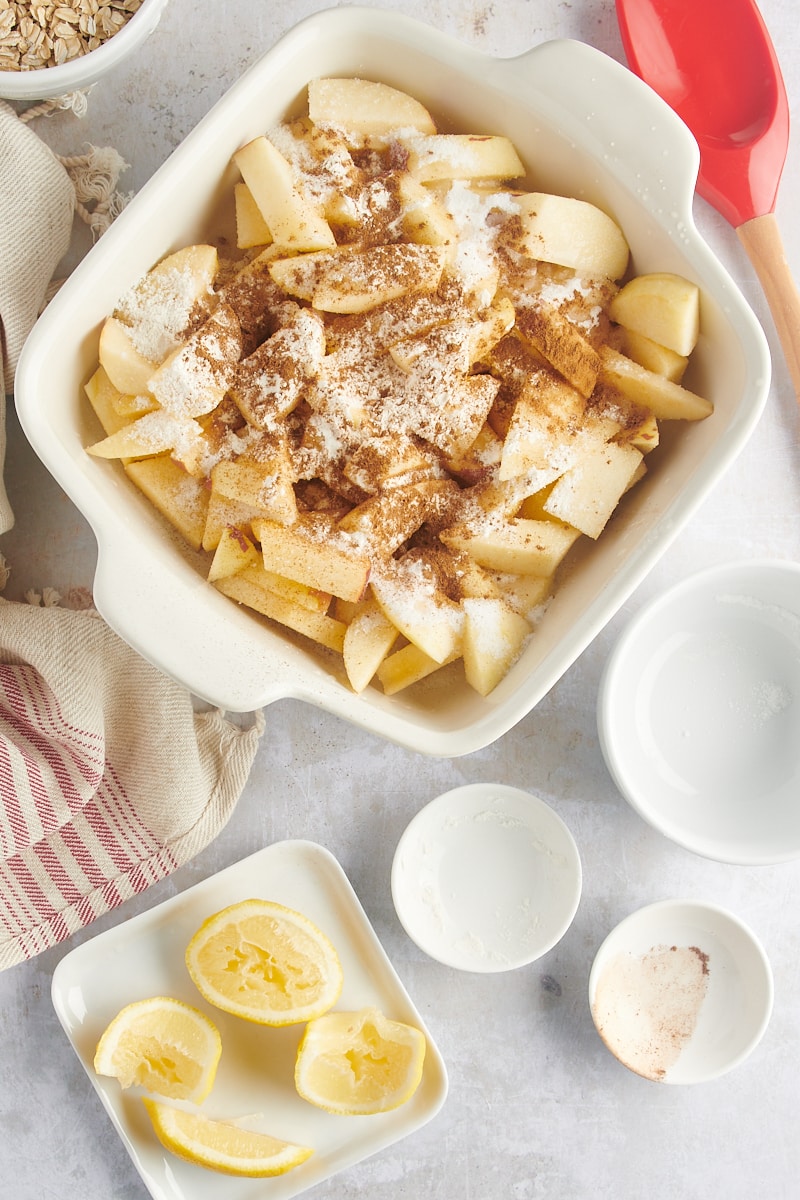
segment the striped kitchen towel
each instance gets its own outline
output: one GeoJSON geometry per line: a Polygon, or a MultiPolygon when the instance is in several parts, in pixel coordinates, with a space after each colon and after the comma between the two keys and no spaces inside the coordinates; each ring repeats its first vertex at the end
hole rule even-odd
{"type": "Polygon", "coordinates": [[[244,729],[218,711],[197,712],[190,694],[141,658],[115,635],[94,610],[77,611],[0,600],[0,970],[42,952],[159,880],[203,849],[225,825],[247,780],[265,722],[259,711],[244,729]]]}

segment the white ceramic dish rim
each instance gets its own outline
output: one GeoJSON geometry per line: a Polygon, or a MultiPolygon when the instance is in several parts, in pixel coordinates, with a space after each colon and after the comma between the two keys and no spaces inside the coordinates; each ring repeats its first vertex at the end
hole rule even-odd
{"type": "MultiPolygon", "coordinates": [[[[750,847],[721,829],[716,838],[687,829],[658,808],[654,799],[656,793],[638,785],[627,766],[626,755],[633,744],[620,725],[625,719],[621,712],[620,689],[630,696],[630,674],[640,675],[647,664],[637,644],[648,627],[663,619],[663,628],[669,626],[668,614],[685,600],[696,598],[702,605],[721,586],[727,584],[744,593],[772,578],[788,585],[795,584],[798,595],[796,615],[800,621],[800,564],[787,560],[756,559],[727,561],[695,572],[649,602],[633,617],[616,642],[605,665],[598,689],[597,722],[600,746],[607,767],[620,793],[635,811],[655,829],[683,848],[713,860],[734,864],[755,866],[787,862],[800,857],[800,837],[787,841],[785,831],[750,847]]],[[[800,748],[796,748],[795,780],[800,776],[800,748]]]]}
{"type": "MultiPolygon", "coordinates": [[[[484,782],[458,787],[436,797],[417,813],[398,840],[391,871],[391,892],[397,916],[409,937],[429,956],[449,967],[477,973],[498,973],[528,965],[551,951],[569,930],[579,907],[582,888],[582,865],[578,847],[568,826],[554,809],[535,794],[509,785],[484,782]],[[495,906],[490,944],[472,933],[468,916],[452,912],[453,900],[443,898],[439,871],[443,860],[464,848],[451,845],[463,816],[477,820],[481,832],[475,833],[490,857],[497,858],[506,851],[506,869],[512,873],[510,883],[504,880],[502,896],[494,891],[492,880],[476,876],[458,881],[488,907],[495,906]],[[528,853],[524,863],[508,854],[508,844],[504,839],[494,846],[487,814],[500,820],[528,853]],[[537,891],[537,899],[552,904],[544,930],[539,929],[538,911],[531,929],[521,915],[530,902],[530,885],[537,891]],[[554,880],[541,866],[543,859],[553,872],[558,867],[558,911],[552,912],[553,894],[545,895],[554,880]],[[520,942],[509,948],[507,932],[517,921],[520,942]],[[441,906],[447,911],[450,930],[442,927],[441,906]],[[418,902],[422,886],[431,893],[421,906],[418,902]],[[429,878],[419,852],[429,861],[428,870],[435,878],[429,878]],[[530,845],[523,846],[525,833],[530,835],[530,845]]],[[[479,870],[475,844],[469,846],[465,870],[479,870]]]]}
{"type": "MultiPolygon", "coordinates": [[[[632,912],[610,931],[597,950],[590,970],[588,993],[590,1011],[594,1021],[597,986],[605,966],[616,953],[629,950],[636,954],[646,952],[653,937],[642,938],[641,931],[648,928],[665,930],[671,917],[684,917],[684,925],[694,916],[698,928],[711,924],[717,929],[728,927],[747,945],[751,959],[761,976],[757,982],[761,995],[759,1016],[753,1023],[749,1038],[743,1042],[738,1052],[726,1061],[706,1070],[695,1068],[691,1080],[677,1070],[671,1078],[669,1073],[660,1082],[673,1085],[708,1082],[729,1072],[742,1063],[756,1048],[764,1036],[771,1018],[774,1001],[774,980],[770,961],[764,947],[751,928],[735,914],[715,903],[692,899],[671,898],[654,902],[632,912]]],[[[670,944],[670,937],[664,932],[662,936],[665,943],[670,944]]],[[[614,1053],[613,1047],[608,1047],[610,1053],[614,1053]]]]}
{"type": "MultiPolygon", "coordinates": [[[[735,285],[693,226],[692,201],[699,157],[695,140],[668,107],[634,75],[592,47],[569,41],[546,42],[514,59],[492,59],[416,21],[385,11],[345,7],[321,12],[301,22],[237,81],[123,212],[46,309],[24,348],[17,374],[17,402],[21,424],[38,455],[93,527],[99,551],[94,593],[99,612],[125,640],[200,697],[228,711],[248,711],[289,696],[317,704],[366,729],[423,753],[458,756],[490,744],[525,716],[563,674],[645,576],[744,445],[758,421],[767,394],[770,370],[766,339],[735,285]],[[450,73],[483,89],[480,94],[502,114],[512,110],[529,129],[531,110],[574,153],[585,154],[609,187],[612,183],[648,226],[639,257],[644,258],[655,234],[687,272],[699,277],[713,298],[732,353],[721,360],[740,357],[739,396],[727,422],[677,495],[667,499],[645,533],[630,522],[634,546],[621,560],[608,532],[602,562],[614,560],[613,578],[584,576],[586,595],[573,615],[558,595],[566,631],[536,651],[541,659],[532,671],[530,648],[488,699],[442,697],[385,697],[372,687],[358,697],[316,660],[300,668],[277,634],[262,660],[241,635],[241,616],[228,617],[229,601],[210,592],[198,574],[174,565],[166,547],[125,540],[131,515],[98,491],[98,463],[86,460],[75,425],[62,434],[55,426],[64,419],[53,406],[53,338],[80,313],[80,335],[73,327],[72,368],[88,377],[86,347],[119,291],[170,248],[168,233],[153,232],[180,179],[187,177],[214,152],[222,163],[248,131],[231,142],[232,113],[245,114],[268,80],[290,69],[309,77],[319,70],[355,71],[366,44],[406,72],[426,70],[437,79],[450,73]],[[224,621],[238,640],[235,656],[209,632],[201,656],[187,633],[187,613],[202,617],[196,598],[203,589],[202,621],[224,621]],[[120,265],[119,280],[112,295],[106,278],[110,261],[120,265]],[[169,566],[171,588],[159,590],[159,572],[169,566]],[[626,122],[620,126],[614,116],[625,101],[626,122]]],[[[79,398],[65,391],[63,403],[75,407],[79,398]]],[[[601,188],[596,178],[587,181],[588,190],[601,188]]]]}
{"type": "Polygon", "coordinates": [[[138,48],[155,29],[169,0],[145,0],[142,5],[116,34],[90,53],[56,66],[21,72],[0,71],[0,97],[10,100],[43,100],[66,95],[90,86],[112,70],[129,54],[138,48]]]}
{"type": "Polygon", "coordinates": [[[292,839],[267,846],[146,911],[99,934],[73,949],[57,964],[52,981],[52,998],[59,1020],[124,1145],[154,1200],[228,1200],[233,1191],[243,1200],[287,1200],[413,1133],[435,1117],[447,1098],[447,1070],[430,1033],[397,974],[337,858],[323,846],[304,839],[292,839]],[[344,990],[335,1008],[343,1011],[373,1004],[382,1007],[387,1016],[416,1025],[426,1034],[427,1046],[422,1082],[413,1097],[398,1109],[375,1116],[341,1118],[325,1113],[295,1096],[291,1080],[293,1057],[303,1026],[268,1029],[221,1012],[203,1001],[184,968],[183,957],[188,938],[210,913],[252,896],[275,900],[307,915],[334,940],[345,972],[344,990]],[[201,1109],[211,1117],[259,1112],[273,1134],[309,1144],[318,1152],[286,1175],[267,1180],[237,1179],[182,1162],[160,1147],[135,1091],[123,1093],[116,1080],[98,1076],[93,1069],[94,1047],[106,1023],[128,1002],[151,995],[172,995],[206,1012],[222,1032],[222,1056],[214,1086],[201,1109]],[[265,1053],[280,1078],[276,1083],[260,1076],[258,1064],[265,1053]]]}

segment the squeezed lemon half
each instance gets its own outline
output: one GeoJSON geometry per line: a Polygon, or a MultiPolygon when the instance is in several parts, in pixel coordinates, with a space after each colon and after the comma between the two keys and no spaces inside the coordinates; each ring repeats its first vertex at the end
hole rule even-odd
{"type": "Polygon", "coordinates": [[[221,1037],[213,1022],[197,1009],[175,998],[159,996],[134,1002],[124,1007],[110,1023],[99,1040],[94,1059],[94,1067],[98,1074],[116,1078],[124,1089],[136,1085],[162,1096],[199,1103],[209,1092],[213,1083],[221,1053],[221,1037]]]}
{"type": "Polygon", "coordinates": [[[195,985],[206,1000],[227,1012],[258,1023],[280,1026],[307,1021],[324,1013],[336,1002],[342,989],[343,975],[338,954],[329,939],[306,916],[275,902],[259,899],[249,899],[225,908],[207,919],[190,941],[186,953],[186,965],[195,985]]]}
{"type": "Polygon", "coordinates": [[[143,1099],[158,1139],[170,1152],[197,1165],[231,1175],[251,1177],[262,1177],[282,1175],[305,1161],[314,1152],[310,1148],[278,1139],[267,1134],[246,1129],[232,1121],[214,1119],[148,1098],[143,1099]]]}
{"type": "Polygon", "coordinates": [[[298,1049],[295,1070],[295,1084],[299,1095],[311,1103],[332,1113],[352,1115],[381,1113],[396,1108],[410,1099],[421,1081],[426,1047],[426,1038],[419,1029],[387,1018],[376,1007],[368,1007],[356,1012],[331,1012],[309,1022],[298,1049]]]}

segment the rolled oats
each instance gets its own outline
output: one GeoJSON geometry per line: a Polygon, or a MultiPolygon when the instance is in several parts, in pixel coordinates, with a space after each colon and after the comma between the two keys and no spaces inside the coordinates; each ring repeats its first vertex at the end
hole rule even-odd
{"type": "Polygon", "coordinates": [[[26,2],[19,0],[0,0],[0,71],[22,71],[35,70],[63,63],[89,53],[118,32],[141,6],[143,0],[63,0],[59,3],[37,0],[26,2]]]}

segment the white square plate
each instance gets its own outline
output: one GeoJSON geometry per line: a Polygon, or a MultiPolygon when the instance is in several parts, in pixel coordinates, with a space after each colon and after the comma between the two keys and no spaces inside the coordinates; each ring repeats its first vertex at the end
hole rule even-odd
{"type": "Polygon", "coordinates": [[[53,1002],[60,1021],[153,1199],[157,1200],[286,1200],[417,1130],[438,1112],[447,1094],[447,1077],[442,1058],[390,962],[339,863],[325,848],[307,841],[293,840],[273,844],[163,903],[74,949],[57,965],[52,984],[53,1002]],[[186,945],[203,920],[225,906],[250,897],[270,898],[305,914],[326,933],[338,950],[344,971],[344,987],[336,1009],[348,1010],[376,1004],[389,1017],[415,1025],[425,1032],[428,1043],[422,1082],[410,1101],[390,1113],[361,1117],[329,1115],[304,1101],[294,1092],[293,1063],[304,1025],[277,1029],[259,1026],[208,1006],[193,985],[183,962],[186,945]],[[313,1157],[286,1175],[267,1179],[235,1179],[182,1161],[165,1150],[157,1140],[139,1096],[123,1092],[115,1080],[96,1076],[92,1063],[97,1040],[110,1020],[129,1002],[154,995],[171,995],[207,1012],[221,1032],[223,1051],[214,1086],[202,1109],[212,1118],[264,1114],[266,1129],[276,1137],[314,1147],[313,1157]]]}

